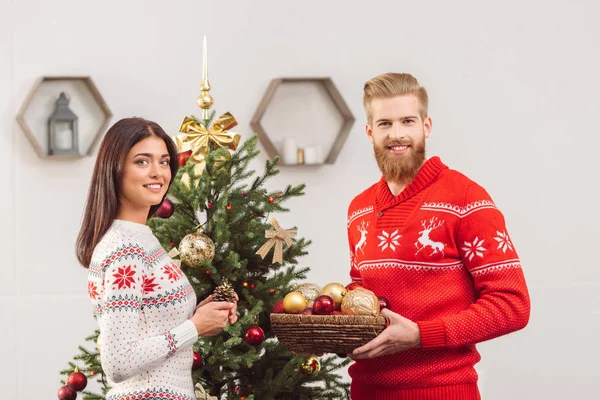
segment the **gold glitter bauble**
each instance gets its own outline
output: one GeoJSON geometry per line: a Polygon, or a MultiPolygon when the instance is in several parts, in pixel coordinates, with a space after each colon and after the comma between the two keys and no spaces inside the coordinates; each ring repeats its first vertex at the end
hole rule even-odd
{"type": "Polygon", "coordinates": [[[302,283],[294,286],[293,290],[302,293],[308,302],[314,301],[315,298],[318,297],[321,291],[321,287],[313,283],[302,283]]]}
{"type": "Polygon", "coordinates": [[[304,375],[309,376],[313,376],[318,374],[320,370],[321,367],[320,362],[318,358],[314,356],[309,356],[300,366],[300,368],[304,375]]]}
{"type": "Polygon", "coordinates": [[[215,255],[215,244],[209,237],[200,231],[196,231],[185,236],[182,240],[179,246],[180,259],[191,267],[196,268],[201,267],[203,263],[212,261],[215,255]]]}
{"type": "Polygon", "coordinates": [[[334,282],[326,285],[323,288],[320,292],[320,295],[327,295],[331,297],[334,301],[335,305],[335,310],[340,311],[342,302],[344,297],[348,291],[345,286],[339,283],[334,282]]]}
{"type": "Polygon", "coordinates": [[[305,297],[299,292],[295,291],[289,293],[284,297],[283,302],[284,309],[286,313],[297,314],[304,310],[307,306],[307,301],[305,297]]]}
{"type": "Polygon", "coordinates": [[[377,297],[372,291],[362,288],[358,288],[348,292],[344,297],[341,307],[342,314],[349,315],[354,315],[375,316],[379,315],[380,307],[379,299],[377,297]]]}

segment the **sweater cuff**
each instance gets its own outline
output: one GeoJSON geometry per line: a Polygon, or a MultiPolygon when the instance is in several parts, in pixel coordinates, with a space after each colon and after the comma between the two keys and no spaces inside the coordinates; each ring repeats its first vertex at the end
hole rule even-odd
{"type": "Polygon", "coordinates": [[[194,324],[191,320],[186,320],[186,321],[174,328],[169,331],[174,337],[177,349],[193,345],[198,339],[198,333],[196,328],[194,324]]]}
{"type": "Polygon", "coordinates": [[[445,327],[443,321],[439,320],[428,321],[424,321],[416,322],[419,327],[420,331],[421,347],[423,349],[437,349],[442,348],[446,346],[446,334],[445,327]]]}

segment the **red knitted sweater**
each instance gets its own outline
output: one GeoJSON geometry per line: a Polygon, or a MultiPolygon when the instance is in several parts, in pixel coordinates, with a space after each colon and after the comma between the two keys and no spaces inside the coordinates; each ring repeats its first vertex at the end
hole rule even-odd
{"type": "Polygon", "coordinates": [[[348,233],[352,264],[351,277],[378,295],[388,298],[391,310],[416,322],[420,328],[421,348],[367,360],[358,360],[348,369],[352,380],[352,399],[468,400],[480,398],[477,386],[477,376],[474,365],[481,359],[474,344],[522,329],[528,322],[530,310],[529,295],[517,253],[507,231],[503,216],[484,189],[458,172],[450,169],[436,156],[426,161],[415,179],[397,197],[393,197],[384,178],[353,199],[348,210],[348,233]]]}

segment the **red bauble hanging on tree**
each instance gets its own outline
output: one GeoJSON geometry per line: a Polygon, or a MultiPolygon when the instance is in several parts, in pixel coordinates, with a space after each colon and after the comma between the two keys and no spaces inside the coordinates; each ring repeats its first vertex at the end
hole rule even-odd
{"type": "Polygon", "coordinates": [[[244,341],[248,344],[254,346],[260,345],[264,340],[265,339],[265,335],[263,330],[258,326],[254,326],[249,328],[246,332],[244,336],[244,341]]]}
{"type": "Polygon", "coordinates": [[[68,386],[64,386],[59,389],[58,394],[58,399],[61,400],[76,400],[77,396],[77,392],[72,390],[68,386]]]}
{"type": "Polygon", "coordinates": [[[203,366],[203,360],[201,355],[200,354],[200,353],[194,351],[193,356],[193,361],[192,370],[195,370],[203,366]]]}
{"type": "Polygon", "coordinates": [[[178,163],[180,167],[184,167],[192,153],[192,150],[189,150],[184,152],[178,153],[178,163]]]}
{"type": "Polygon", "coordinates": [[[170,200],[165,198],[158,209],[157,210],[155,214],[157,217],[164,218],[168,218],[172,216],[174,212],[174,205],[170,200]]]}
{"type": "Polygon", "coordinates": [[[87,385],[87,377],[82,373],[77,370],[74,371],[76,372],[71,373],[68,378],[67,381],[67,386],[71,389],[75,391],[80,391],[84,390],[87,385]]]}

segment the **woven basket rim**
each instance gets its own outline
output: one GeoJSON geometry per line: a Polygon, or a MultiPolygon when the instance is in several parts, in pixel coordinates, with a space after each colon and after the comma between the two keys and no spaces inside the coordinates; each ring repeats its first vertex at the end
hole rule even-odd
{"type": "Polygon", "coordinates": [[[288,324],[320,324],[343,325],[374,325],[378,326],[387,324],[387,319],[383,316],[367,316],[345,315],[313,315],[295,314],[271,313],[270,316],[271,323],[288,324]]]}

